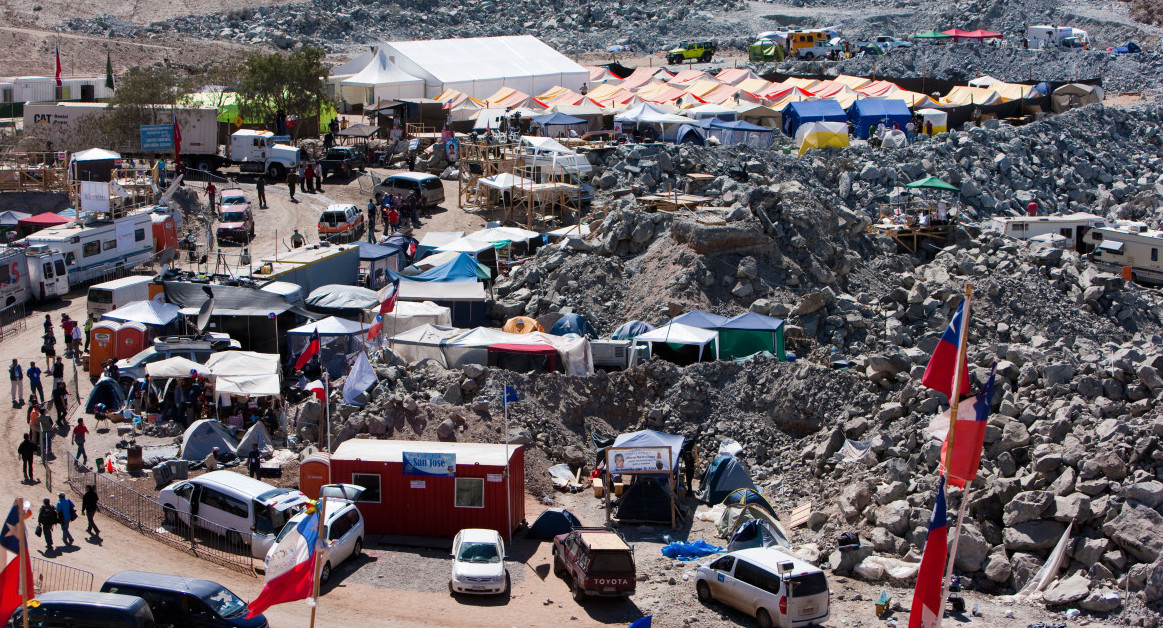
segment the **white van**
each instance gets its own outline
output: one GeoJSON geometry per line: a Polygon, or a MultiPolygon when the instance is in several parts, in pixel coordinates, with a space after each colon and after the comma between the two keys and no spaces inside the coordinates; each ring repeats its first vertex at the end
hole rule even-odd
{"type": "Polygon", "coordinates": [[[821,569],[774,548],[751,548],[728,553],[699,568],[696,573],[696,590],[699,600],[705,604],[716,600],[754,617],[761,628],[781,627],[790,628],[820,624],[828,619],[830,612],[830,595],[828,582],[821,569]]]}
{"type": "Polygon", "coordinates": [[[434,207],[444,202],[445,198],[443,184],[439,178],[431,174],[411,172],[404,172],[388,176],[379,184],[373,190],[377,199],[382,198],[385,194],[398,195],[406,200],[413,192],[419,196],[422,205],[434,207]]]}
{"type": "Polygon", "coordinates": [[[129,276],[93,285],[89,289],[87,299],[87,312],[98,318],[103,314],[123,306],[134,301],[141,301],[150,299],[150,284],[154,282],[154,276],[129,276]]]}
{"type": "Polygon", "coordinates": [[[198,517],[197,525],[226,537],[228,549],[248,545],[252,556],[263,560],[274,543],[276,536],[290,519],[307,505],[308,499],[303,493],[297,490],[276,487],[233,471],[219,470],[172,484],[161,491],[157,500],[162,504],[165,523],[170,526],[190,525],[191,515],[198,517]]]}

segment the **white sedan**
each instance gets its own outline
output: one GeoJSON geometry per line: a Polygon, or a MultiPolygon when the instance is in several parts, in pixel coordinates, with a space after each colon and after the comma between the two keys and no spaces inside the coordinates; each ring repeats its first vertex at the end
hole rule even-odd
{"type": "MultiPolygon", "coordinates": [[[[349,485],[328,485],[323,487],[323,492],[327,499],[324,509],[324,537],[327,541],[322,556],[324,562],[320,575],[320,582],[325,583],[329,581],[333,567],[350,558],[357,557],[362,554],[365,530],[365,525],[361,514],[354,502],[364,490],[360,487],[349,485]]],[[[308,515],[300,513],[288,521],[279,534],[270,551],[308,515]]]]}
{"type": "Polygon", "coordinates": [[[454,539],[452,549],[453,564],[449,587],[450,593],[499,594],[507,594],[510,589],[510,578],[504,562],[506,558],[504,544],[500,534],[493,529],[462,529],[454,539]]]}

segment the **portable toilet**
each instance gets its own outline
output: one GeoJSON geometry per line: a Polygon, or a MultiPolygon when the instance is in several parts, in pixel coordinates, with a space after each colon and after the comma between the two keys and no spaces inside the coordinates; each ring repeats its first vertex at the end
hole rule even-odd
{"type": "Polygon", "coordinates": [[[322,486],[330,483],[330,455],[324,452],[318,452],[303,459],[300,464],[299,490],[310,498],[318,498],[322,486]]]}
{"type": "Polygon", "coordinates": [[[148,347],[148,329],[144,324],[137,322],[127,322],[122,324],[116,332],[116,360],[125,359],[133,356],[148,347]]]}
{"type": "Polygon", "coordinates": [[[105,360],[116,359],[116,333],[122,324],[115,321],[101,321],[94,324],[90,331],[90,345],[89,368],[91,376],[99,376],[103,370],[102,365],[105,360]]]}
{"type": "Polygon", "coordinates": [[[151,219],[155,253],[161,254],[160,259],[171,259],[176,255],[178,238],[175,223],[172,216],[163,214],[152,214],[151,219]]]}

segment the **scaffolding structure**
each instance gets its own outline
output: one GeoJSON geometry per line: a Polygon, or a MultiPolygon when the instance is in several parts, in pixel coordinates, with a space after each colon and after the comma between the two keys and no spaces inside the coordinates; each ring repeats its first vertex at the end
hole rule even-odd
{"type": "Polygon", "coordinates": [[[513,173],[522,156],[519,143],[493,143],[461,141],[458,145],[457,155],[459,166],[458,208],[492,209],[502,205],[488,194],[482,195],[477,185],[480,179],[504,173],[513,173]]]}
{"type": "Polygon", "coordinates": [[[883,205],[880,210],[881,221],[869,225],[868,231],[889,237],[910,253],[917,253],[924,242],[932,240],[938,241],[938,246],[944,246],[961,212],[959,204],[936,200],[915,198],[907,201],[883,205]]]}
{"type": "Polygon", "coordinates": [[[71,193],[71,188],[67,181],[67,162],[57,159],[57,153],[8,153],[0,161],[0,192],[48,192],[71,193]]]}

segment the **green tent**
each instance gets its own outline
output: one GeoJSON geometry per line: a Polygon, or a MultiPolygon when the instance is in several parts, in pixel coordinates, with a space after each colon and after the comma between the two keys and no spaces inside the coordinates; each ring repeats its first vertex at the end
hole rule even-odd
{"type": "Polygon", "coordinates": [[[929,176],[922,179],[906,184],[905,188],[922,188],[943,190],[955,192],[959,193],[960,189],[958,187],[944,181],[934,176],[929,176]]]}
{"type": "Polygon", "coordinates": [[[782,361],[786,360],[784,337],[784,321],[771,317],[752,312],[749,312],[727,320],[718,327],[720,359],[734,359],[765,351],[774,355],[782,361]]]}
{"type": "Polygon", "coordinates": [[[914,35],[914,39],[926,39],[933,40],[952,39],[951,35],[935,30],[930,30],[914,35]]]}
{"type": "Polygon", "coordinates": [[[752,44],[748,47],[749,61],[754,62],[782,62],[785,58],[783,46],[774,41],[769,39],[762,39],[752,44]]]}

